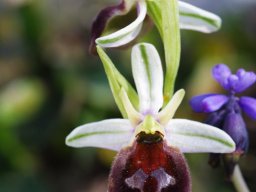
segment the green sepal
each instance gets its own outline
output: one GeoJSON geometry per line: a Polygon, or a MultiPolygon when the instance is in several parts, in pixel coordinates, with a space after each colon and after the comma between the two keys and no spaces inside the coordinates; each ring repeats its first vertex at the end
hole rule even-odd
{"type": "Polygon", "coordinates": [[[111,89],[113,95],[116,103],[123,117],[126,118],[128,117],[125,108],[121,99],[120,94],[121,88],[123,88],[126,92],[129,98],[129,99],[135,108],[138,109],[139,107],[139,103],[138,96],[135,90],[134,89],[121,73],[117,70],[115,66],[111,60],[108,56],[100,46],[97,46],[97,51],[102,62],[108,79],[111,89]]]}

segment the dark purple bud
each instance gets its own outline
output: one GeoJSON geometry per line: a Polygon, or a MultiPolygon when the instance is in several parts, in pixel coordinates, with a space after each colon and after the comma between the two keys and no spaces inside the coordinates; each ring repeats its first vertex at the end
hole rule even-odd
{"type": "MultiPolygon", "coordinates": [[[[214,116],[213,115],[211,122],[216,124],[212,124],[213,125],[218,126],[216,125],[217,123],[219,128],[220,127],[226,132],[229,134],[236,144],[236,148],[235,152],[231,153],[223,154],[210,154],[209,159],[209,163],[211,167],[215,168],[219,166],[222,161],[224,163],[224,167],[226,171],[227,177],[229,180],[233,173],[235,165],[237,164],[240,158],[247,150],[249,142],[248,135],[245,125],[245,123],[240,113],[233,109],[233,111],[231,112],[226,112],[222,115],[222,119],[224,118],[224,122],[219,118],[218,112],[214,112],[218,114],[214,116]]],[[[228,111],[230,110],[229,108],[228,111]]],[[[225,111],[224,109],[223,112],[225,111]]]]}
{"type": "Polygon", "coordinates": [[[240,106],[247,115],[254,119],[256,119],[256,99],[251,97],[249,97],[243,96],[245,97],[241,97],[239,101],[239,104],[240,106]]]}
{"type": "Polygon", "coordinates": [[[99,37],[100,37],[110,21],[110,20],[116,16],[120,16],[126,14],[129,10],[131,7],[131,5],[126,5],[129,4],[125,1],[127,0],[121,0],[120,4],[113,6],[107,7],[100,11],[100,12],[97,16],[92,25],[90,41],[90,45],[89,52],[95,54],[96,52],[96,47],[95,40],[99,37]]]}
{"type": "Polygon", "coordinates": [[[227,133],[229,134],[236,144],[236,150],[234,153],[242,155],[243,153],[247,151],[248,146],[249,142],[248,134],[247,132],[245,123],[240,113],[232,112],[231,112],[226,115],[225,121],[223,126],[223,130],[227,133]]]}
{"type": "Polygon", "coordinates": [[[228,77],[232,74],[231,72],[227,65],[223,64],[219,64],[215,66],[214,66],[212,70],[212,74],[216,81],[220,83],[220,84],[224,89],[229,90],[230,86],[229,88],[228,77]]]}
{"type": "Polygon", "coordinates": [[[218,128],[222,127],[224,119],[226,115],[226,111],[225,110],[221,110],[219,111],[215,111],[217,112],[210,113],[207,119],[204,123],[217,127],[220,127],[218,128]]]}
{"type": "Polygon", "coordinates": [[[113,164],[109,178],[109,186],[108,191],[111,192],[178,192],[191,192],[191,180],[188,167],[184,157],[179,150],[168,146],[160,135],[157,140],[156,137],[151,135],[147,139],[145,134],[143,134],[142,138],[138,138],[138,140],[134,142],[132,146],[121,150],[118,154],[113,164]]]}
{"type": "Polygon", "coordinates": [[[220,109],[223,105],[227,103],[228,99],[228,97],[224,95],[216,94],[204,94],[206,95],[201,95],[193,97],[190,101],[190,104],[192,108],[195,112],[203,112],[207,113],[216,111],[220,109]]]}
{"type": "Polygon", "coordinates": [[[92,25],[90,41],[90,47],[89,49],[91,53],[95,53],[96,51],[95,41],[103,32],[107,24],[114,16],[121,15],[121,14],[125,9],[125,2],[126,1],[122,0],[120,4],[119,5],[107,7],[100,11],[100,12],[97,16],[92,25]]]}

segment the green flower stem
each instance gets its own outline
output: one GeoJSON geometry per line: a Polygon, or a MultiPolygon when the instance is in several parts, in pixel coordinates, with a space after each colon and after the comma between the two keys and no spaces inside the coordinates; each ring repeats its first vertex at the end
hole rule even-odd
{"type": "Polygon", "coordinates": [[[236,165],[234,169],[233,175],[231,176],[231,180],[233,184],[237,191],[238,192],[250,192],[250,191],[244,179],[239,166],[240,165],[236,165]]]}
{"type": "Polygon", "coordinates": [[[165,105],[169,101],[173,94],[175,81],[177,74],[179,66],[180,59],[181,45],[180,35],[179,18],[179,12],[178,1],[176,0],[161,0],[160,6],[162,11],[162,23],[164,48],[165,52],[166,70],[165,83],[164,87],[164,91],[165,105]]]}

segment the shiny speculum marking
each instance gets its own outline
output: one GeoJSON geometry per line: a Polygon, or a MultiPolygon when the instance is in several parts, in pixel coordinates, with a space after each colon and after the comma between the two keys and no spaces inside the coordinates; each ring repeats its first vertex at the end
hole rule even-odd
{"type": "Polygon", "coordinates": [[[121,150],[116,159],[113,165],[109,180],[109,192],[190,192],[190,178],[186,162],[182,154],[178,150],[168,146],[160,134],[148,135],[140,133],[137,138],[137,139],[131,147],[121,150]]]}

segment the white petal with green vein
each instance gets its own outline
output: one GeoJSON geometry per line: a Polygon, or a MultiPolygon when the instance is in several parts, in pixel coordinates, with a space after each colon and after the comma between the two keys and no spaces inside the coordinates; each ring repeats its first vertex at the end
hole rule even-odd
{"type": "Polygon", "coordinates": [[[210,33],[218,30],[221,26],[221,18],[218,16],[214,14],[194,6],[184,2],[180,1],[179,0],[180,16],[180,28],[183,29],[193,30],[202,32],[206,33],[210,33]]]}
{"type": "Polygon", "coordinates": [[[160,58],[157,51],[153,45],[145,43],[141,43],[133,47],[132,52],[132,70],[137,90],[139,97],[140,106],[140,110],[141,114],[148,113],[156,114],[162,106],[163,102],[163,74],[161,62],[160,58]]]}
{"type": "Polygon", "coordinates": [[[104,148],[112,150],[119,151],[122,147],[123,146],[128,145],[132,137],[134,129],[133,129],[129,120],[121,119],[108,119],[110,120],[105,120],[97,122],[91,123],[86,124],[78,127],[71,132],[67,137],[66,139],[66,143],[68,146],[77,147],[95,147],[104,148]]]}
{"type": "Polygon", "coordinates": [[[124,45],[135,39],[139,33],[142,27],[143,22],[146,16],[147,11],[147,7],[145,1],[141,0],[143,1],[138,1],[138,16],[135,21],[132,22],[132,23],[125,27],[115,32],[110,34],[96,39],[96,43],[101,46],[104,47],[116,47],[124,45]]]}
{"type": "Polygon", "coordinates": [[[197,152],[223,153],[232,153],[235,149],[235,144],[231,137],[223,131],[215,127],[201,123],[189,120],[181,119],[173,119],[166,125],[166,136],[165,138],[170,145],[179,148],[183,153],[188,152],[192,153],[197,152]]]}

